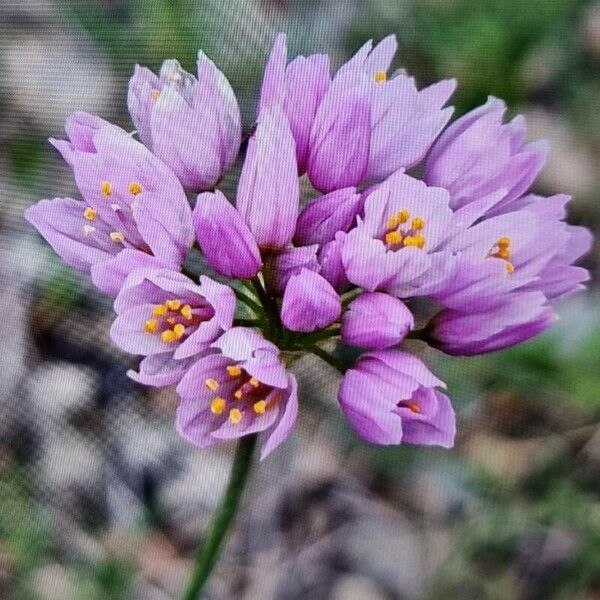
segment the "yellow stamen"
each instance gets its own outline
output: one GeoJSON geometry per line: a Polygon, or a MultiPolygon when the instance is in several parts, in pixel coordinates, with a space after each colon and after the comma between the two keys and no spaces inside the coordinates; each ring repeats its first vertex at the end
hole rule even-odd
{"type": "Polygon", "coordinates": [[[161,339],[163,342],[170,343],[177,341],[176,333],[172,330],[166,330],[161,333],[161,339]]]}
{"type": "Polygon", "coordinates": [[[84,218],[89,221],[94,221],[97,217],[97,211],[90,207],[88,207],[84,210],[83,214],[84,218]]]}
{"type": "Polygon", "coordinates": [[[151,92],[151,97],[154,102],[156,102],[158,99],[160,95],[160,90],[156,89],[152,89],[151,92]]]}
{"type": "Polygon", "coordinates": [[[506,271],[510,274],[514,272],[514,268],[515,269],[513,264],[509,262],[508,261],[505,265],[505,267],[506,271]]]}
{"type": "Polygon", "coordinates": [[[509,259],[511,254],[507,247],[500,247],[496,254],[497,257],[502,259],[507,260],[509,259]]]}
{"type": "Polygon", "coordinates": [[[416,246],[420,249],[421,249],[425,246],[426,240],[424,236],[422,235],[418,235],[415,237],[416,241],[416,246]]]}
{"type": "Polygon", "coordinates": [[[417,414],[421,413],[421,408],[418,404],[414,402],[411,402],[408,404],[408,408],[414,413],[418,413],[417,414]]]}
{"type": "Polygon", "coordinates": [[[174,299],[172,300],[166,300],[165,305],[169,310],[173,311],[177,311],[181,308],[181,304],[182,304],[181,300],[174,299]]]}
{"type": "Polygon", "coordinates": [[[375,74],[374,78],[376,83],[381,83],[386,81],[387,79],[387,73],[384,71],[377,71],[375,74]]]}
{"type": "Polygon", "coordinates": [[[238,424],[242,419],[242,415],[241,411],[236,408],[230,410],[229,415],[229,420],[234,424],[238,424]]]}
{"type": "Polygon", "coordinates": [[[423,229],[425,225],[425,220],[421,217],[416,217],[412,220],[411,227],[414,230],[419,230],[423,229]]]}
{"type": "Polygon", "coordinates": [[[150,319],[145,322],[144,327],[144,331],[148,333],[154,333],[157,329],[158,325],[158,321],[155,319],[150,319]]]}
{"type": "Polygon", "coordinates": [[[265,400],[261,400],[256,402],[253,404],[253,409],[256,414],[264,414],[266,410],[266,402],[265,400]]]}
{"type": "Polygon", "coordinates": [[[406,236],[403,241],[404,246],[407,247],[417,247],[418,245],[418,240],[416,236],[406,236]]]}
{"type": "Polygon", "coordinates": [[[96,228],[90,225],[87,224],[83,226],[83,229],[84,235],[88,236],[89,235],[93,233],[96,229],[96,228]]]}
{"type": "Polygon", "coordinates": [[[388,224],[388,230],[395,230],[398,226],[400,223],[399,219],[397,214],[393,214],[389,219],[388,224]]]}
{"type": "Polygon", "coordinates": [[[112,191],[112,186],[110,182],[106,181],[102,181],[101,184],[100,189],[101,187],[101,192],[105,197],[109,197],[111,195],[112,191]]]}
{"type": "Polygon", "coordinates": [[[510,245],[511,241],[509,237],[503,236],[498,240],[497,244],[500,248],[507,247],[510,245]]]}
{"type": "Polygon", "coordinates": [[[213,378],[208,378],[210,379],[206,379],[204,383],[205,383],[206,387],[210,389],[212,391],[216,391],[214,390],[218,389],[219,385],[218,381],[213,378]]]}
{"type": "Polygon", "coordinates": [[[239,400],[242,398],[243,394],[242,390],[240,389],[237,390],[233,393],[235,394],[233,394],[236,399],[239,400]]]}
{"type": "Polygon", "coordinates": [[[187,320],[192,320],[193,315],[192,314],[192,310],[190,305],[184,305],[180,310],[181,315],[187,320]]]}
{"type": "Polygon", "coordinates": [[[184,334],[186,329],[184,325],[180,323],[178,323],[173,327],[173,331],[176,337],[176,339],[180,339],[182,338],[184,334]]]}
{"type": "Polygon", "coordinates": [[[248,383],[252,386],[256,388],[259,387],[260,383],[255,377],[251,377],[248,383]]]}
{"type": "Polygon", "coordinates": [[[240,367],[236,365],[227,365],[226,369],[230,377],[239,377],[242,373],[242,371],[240,367]]]}
{"type": "Polygon", "coordinates": [[[156,305],[153,309],[153,315],[158,316],[162,316],[166,315],[168,311],[167,307],[163,304],[159,304],[161,305],[156,305]]]}
{"type": "Polygon", "coordinates": [[[399,244],[402,242],[402,233],[399,231],[393,231],[386,233],[385,238],[385,240],[386,244],[390,245],[394,245],[399,244]]]}
{"type": "Polygon", "coordinates": [[[210,409],[213,414],[217,415],[221,414],[224,410],[226,406],[226,402],[224,398],[219,397],[215,397],[211,402],[210,409]]]}
{"type": "Polygon", "coordinates": [[[114,231],[110,233],[110,238],[113,242],[118,243],[122,243],[125,241],[125,237],[123,233],[119,231],[114,231]]]}
{"type": "Polygon", "coordinates": [[[141,184],[136,181],[133,181],[129,183],[128,189],[131,194],[135,196],[139,195],[143,190],[141,184]]]}
{"type": "Polygon", "coordinates": [[[407,209],[403,209],[397,213],[398,218],[400,223],[402,224],[407,222],[410,217],[410,213],[407,209]]]}

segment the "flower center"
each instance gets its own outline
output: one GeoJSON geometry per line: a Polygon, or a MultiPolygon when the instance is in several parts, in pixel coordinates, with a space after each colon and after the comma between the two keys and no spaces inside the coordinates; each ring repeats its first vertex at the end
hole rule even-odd
{"type": "Polygon", "coordinates": [[[514,272],[514,265],[509,260],[511,257],[510,245],[511,241],[509,237],[503,236],[494,244],[488,253],[486,258],[498,258],[504,261],[506,270],[509,274],[514,272]]]}
{"type": "MultiPolygon", "coordinates": [[[[114,202],[109,206],[114,212],[118,214],[123,225],[124,230],[116,230],[108,232],[108,237],[112,243],[126,246],[128,244],[150,254],[150,250],[141,243],[135,232],[136,227],[133,221],[133,213],[138,204],[136,199],[144,190],[141,184],[137,181],[133,180],[128,185],[128,193],[135,199],[131,202],[114,202]]],[[[98,219],[98,211],[88,205],[83,211],[83,216],[85,221],[83,227],[83,232],[86,237],[96,234],[98,236],[103,236],[107,235],[105,230],[102,234],[92,223],[98,219]]],[[[113,184],[109,181],[105,180],[100,183],[100,191],[103,197],[110,198],[113,194],[113,184]]]]}
{"type": "Polygon", "coordinates": [[[416,414],[421,414],[421,407],[418,403],[411,399],[405,399],[398,402],[397,406],[400,408],[408,408],[412,412],[416,414]]]}
{"type": "Polygon", "coordinates": [[[423,249],[426,243],[426,239],[422,232],[425,227],[425,221],[422,217],[418,216],[411,219],[410,213],[406,208],[400,211],[391,215],[388,220],[387,229],[384,235],[384,241],[388,249],[395,250],[406,247],[411,247],[423,249]]]}
{"type": "Polygon", "coordinates": [[[275,407],[280,399],[280,395],[272,395],[267,402],[267,398],[273,390],[272,386],[266,385],[237,365],[227,365],[222,379],[209,378],[204,381],[206,387],[217,394],[210,403],[210,410],[215,415],[220,415],[228,411],[228,420],[234,424],[239,424],[247,414],[261,415],[275,407]],[[219,396],[219,391],[225,388],[229,391],[219,396]],[[231,382],[235,383],[232,389],[231,382]]]}
{"type": "Polygon", "coordinates": [[[147,333],[160,335],[162,341],[169,344],[182,340],[187,335],[190,333],[192,327],[196,327],[204,321],[208,320],[204,309],[192,308],[189,304],[185,304],[179,299],[170,299],[161,304],[155,305],[152,311],[151,317],[144,323],[143,330],[147,333]]]}

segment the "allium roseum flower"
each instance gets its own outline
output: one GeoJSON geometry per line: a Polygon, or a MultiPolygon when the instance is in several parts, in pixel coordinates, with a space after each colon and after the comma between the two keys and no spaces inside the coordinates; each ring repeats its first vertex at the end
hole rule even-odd
{"type": "Polygon", "coordinates": [[[397,47],[395,36],[388,36],[374,48],[369,41],[338,72],[319,105],[311,131],[309,146],[308,173],[311,181],[317,189],[327,192],[344,187],[353,186],[366,181],[380,181],[399,169],[412,167],[421,160],[452,114],[453,108],[442,108],[453,92],[456,84],[453,80],[442,81],[418,92],[414,79],[403,74],[396,74],[389,79],[387,74],[397,47]]]}
{"type": "Polygon", "coordinates": [[[129,373],[133,378],[144,384],[160,386],[177,383],[190,365],[189,359],[205,352],[217,337],[232,326],[236,303],[235,295],[230,287],[218,283],[203,275],[198,285],[183,274],[165,269],[142,269],[130,274],[115,301],[114,307],[117,315],[110,332],[112,340],[125,351],[146,357],[140,364],[139,373],[129,373]]]}
{"type": "Polygon", "coordinates": [[[496,211],[517,199],[527,191],[544,164],[548,148],[544,141],[525,145],[525,118],[519,115],[506,125],[501,122],[507,106],[501,100],[491,97],[486,104],[468,113],[456,121],[440,136],[427,157],[424,179],[429,185],[444,187],[451,193],[451,208],[456,209],[500,190],[505,190],[501,201],[494,206],[496,211]]]}
{"type": "Polygon", "coordinates": [[[399,173],[392,176],[367,196],[364,208],[364,218],[359,218],[358,226],[350,231],[343,239],[341,255],[347,277],[352,283],[369,291],[384,291],[399,297],[430,294],[448,275],[448,270],[452,265],[448,252],[440,249],[441,245],[452,233],[454,227],[453,214],[449,207],[449,196],[447,191],[441,188],[428,187],[424,183],[406,175],[399,173]]]}
{"type": "Polygon", "coordinates": [[[193,233],[191,211],[183,190],[176,177],[164,164],[125,131],[97,117],[83,113],[76,113],[68,119],[65,127],[70,141],[50,140],[73,169],[75,179],[84,201],[65,198],[41,201],[27,210],[25,216],[33,224],[65,262],[78,270],[91,275],[94,282],[101,290],[115,296],[128,273],[139,267],[162,266],[179,268],[193,242],[193,233]]]}
{"type": "Polygon", "coordinates": [[[462,232],[446,244],[456,255],[457,270],[433,296],[444,309],[435,318],[430,326],[431,335],[441,349],[452,354],[478,354],[500,349],[526,340],[548,328],[556,320],[551,304],[556,300],[569,295],[580,289],[589,276],[586,270],[570,264],[589,250],[592,238],[585,228],[568,226],[563,220],[569,196],[560,195],[550,198],[529,196],[520,200],[520,209],[483,220],[462,232]]]}
{"type": "Polygon", "coordinates": [[[52,141],[73,169],[84,202],[70,199],[42,200],[25,214],[66,262],[89,275],[101,290],[116,296],[112,338],[124,350],[144,357],[133,379],[151,386],[179,385],[178,429],[184,437],[201,447],[263,431],[263,457],[285,439],[295,424],[298,404],[295,378],[286,371],[287,364],[303,353],[313,353],[343,374],[338,396],[343,412],[360,435],[372,443],[453,446],[456,417],[439,381],[418,358],[402,350],[408,336],[452,355],[476,355],[512,346],[545,331],[556,319],[555,303],[581,289],[590,275],[576,263],[591,247],[589,231],[565,223],[568,196],[539,197],[529,191],[547,156],[544,143],[526,144],[523,116],[504,124],[505,104],[494,97],[443,130],[453,111],[444,107],[456,85],[449,79],[420,90],[405,73],[388,74],[397,46],[394,36],[363,46],[331,79],[328,56],[314,55],[288,60],[285,35],[279,35],[267,61],[255,125],[251,128],[234,204],[216,186],[239,153],[241,130],[238,104],[223,74],[200,52],[197,79],[180,68],[178,61],[165,61],[159,75],[137,66],[129,87],[128,105],[142,144],[126,132],[94,116],[76,112],[65,124],[69,141],[52,141]],[[366,350],[347,371],[329,351],[334,343],[366,350]],[[207,264],[224,282],[181,274],[184,265],[207,264]],[[306,172],[314,189],[301,198],[300,176],[306,172]],[[183,187],[200,192],[192,214],[183,187]],[[195,237],[203,259],[187,261],[195,237]]]}
{"type": "Polygon", "coordinates": [[[340,386],[339,401],[346,416],[358,433],[367,441],[383,445],[406,443],[452,447],[455,435],[455,416],[448,397],[434,388],[438,387],[445,388],[445,384],[431,373],[419,359],[407,353],[394,350],[382,350],[363,355],[345,375],[340,386]]]}
{"type": "Polygon", "coordinates": [[[286,36],[280,33],[276,39],[265,69],[259,104],[259,114],[265,109],[275,105],[279,106],[283,109],[288,120],[295,141],[298,170],[299,175],[305,172],[308,157],[310,133],[317,109],[331,82],[329,59],[327,55],[320,54],[307,57],[299,56],[287,65],[287,55],[286,36]]]}
{"type": "Polygon", "coordinates": [[[173,170],[185,188],[194,191],[206,190],[215,186],[223,174],[233,163],[239,150],[241,138],[241,122],[239,108],[231,86],[225,77],[201,50],[198,54],[197,66],[198,78],[183,70],[177,60],[168,60],[163,63],[158,77],[148,69],[137,65],[129,84],[128,97],[128,107],[140,139],[173,170]]]}
{"type": "Polygon", "coordinates": [[[263,338],[256,330],[243,327],[233,327],[210,346],[217,352],[199,359],[188,371],[177,387],[181,400],[177,413],[177,429],[183,436],[197,446],[204,447],[257,432],[265,432],[266,437],[263,442],[261,457],[264,458],[287,437],[295,424],[298,409],[297,386],[294,376],[287,372],[279,356],[278,347],[263,338]]]}

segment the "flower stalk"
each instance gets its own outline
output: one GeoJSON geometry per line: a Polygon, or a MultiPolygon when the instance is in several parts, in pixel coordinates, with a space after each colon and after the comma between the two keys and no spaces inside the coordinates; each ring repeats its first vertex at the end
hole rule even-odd
{"type": "Polygon", "coordinates": [[[200,598],[207,582],[218,560],[222,547],[239,508],[241,497],[247,483],[252,464],[252,460],[258,436],[254,434],[240,438],[233,461],[228,485],[214,516],[206,539],[200,548],[194,562],[193,571],[181,600],[195,600],[200,598]]]}

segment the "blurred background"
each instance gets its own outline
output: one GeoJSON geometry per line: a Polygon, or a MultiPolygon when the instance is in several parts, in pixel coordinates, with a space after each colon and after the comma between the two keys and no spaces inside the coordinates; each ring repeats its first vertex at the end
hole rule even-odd
{"type": "MultiPolygon", "coordinates": [[[[366,40],[396,33],[400,46],[395,66],[407,69],[422,85],[451,75],[460,81],[455,100],[458,115],[485,101],[488,92],[504,98],[512,111],[526,114],[531,138],[548,138],[554,150],[536,188],[540,194],[572,193],[570,220],[600,233],[600,2],[576,0],[270,0],[76,0],[0,0],[0,314],[0,598],[53,600],[108,599],[164,600],[178,597],[228,475],[232,447],[200,451],[178,438],[173,426],[176,399],[173,390],[142,389],[124,375],[134,361],[112,347],[107,335],[112,316],[110,302],[61,262],[21,217],[24,209],[39,199],[78,194],[70,172],[46,141],[49,136],[62,137],[65,117],[74,110],[86,110],[132,130],[126,109],[126,84],[136,62],[158,69],[163,59],[176,57],[191,71],[199,47],[227,74],[240,100],[246,129],[252,124],[262,69],[276,31],[288,33],[290,53],[329,52],[336,67],[366,40]]],[[[431,352],[426,359],[447,383],[458,413],[459,435],[454,451],[407,447],[379,449],[360,442],[344,422],[335,402],[336,375],[308,358],[295,365],[301,383],[302,413],[295,435],[255,471],[242,512],[212,582],[210,598],[373,600],[395,599],[486,600],[600,599],[600,308],[594,283],[588,292],[562,305],[559,325],[548,334],[515,349],[475,359],[449,359],[431,352]]],[[[597,274],[599,248],[584,261],[597,274]]]]}

